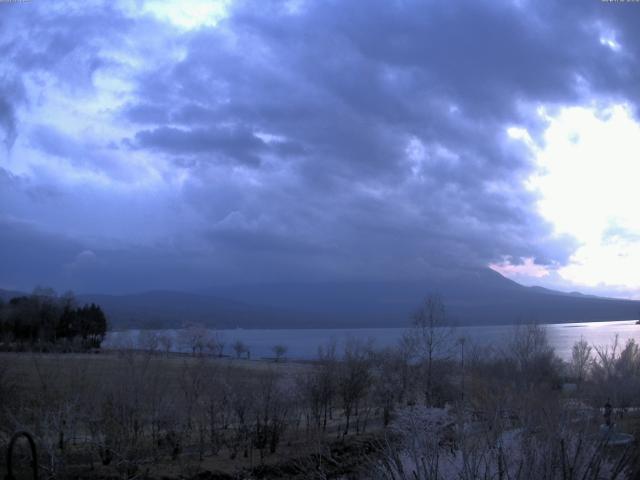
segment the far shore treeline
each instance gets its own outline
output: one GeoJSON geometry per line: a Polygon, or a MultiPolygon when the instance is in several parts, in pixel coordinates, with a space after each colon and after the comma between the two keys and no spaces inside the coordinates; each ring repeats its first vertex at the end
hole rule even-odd
{"type": "Polygon", "coordinates": [[[72,292],[59,296],[51,289],[37,288],[31,295],[17,296],[5,302],[0,298],[0,346],[4,350],[22,350],[27,349],[69,351],[78,351],[99,348],[106,334],[107,328],[107,319],[100,306],[93,303],[79,306],[72,292]]]}

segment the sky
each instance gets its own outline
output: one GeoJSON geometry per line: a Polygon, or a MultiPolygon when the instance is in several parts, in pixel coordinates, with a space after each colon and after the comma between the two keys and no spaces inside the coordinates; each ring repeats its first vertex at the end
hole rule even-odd
{"type": "Polygon", "coordinates": [[[85,292],[129,292],[156,289],[193,290],[226,283],[295,282],[421,279],[432,271],[490,267],[523,284],[640,299],[640,117],[640,3],[628,1],[428,0],[218,0],[43,1],[0,2],[0,288],[30,290],[37,284],[85,292]]]}

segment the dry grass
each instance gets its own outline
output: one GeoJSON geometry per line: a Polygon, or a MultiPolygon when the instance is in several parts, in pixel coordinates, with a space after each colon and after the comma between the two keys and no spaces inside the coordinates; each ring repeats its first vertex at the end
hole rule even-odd
{"type": "MultiPolygon", "coordinates": [[[[105,403],[104,393],[113,389],[112,385],[149,381],[159,381],[160,386],[173,400],[177,412],[184,416],[184,377],[205,367],[208,372],[232,382],[246,381],[256,386],[261,378],[274,374],[280,379],[293,378],[314,368],[314,364],[285,361],[252,360],[229,358],[197,357],[181,354],[154,354],[132,351],[106,351],[98,353],[0,353],[0,368],[5,374],[0,383],[13,392],[11,402],[7,405],[11,420],[21,417],[12,413],[18,411],[47,412],[61,398],[72,398],[76,393],[98,408],[105,403]],[[48,404],[47,397],[55,399],[54,403],[48,404]]],[[[216,455],[207,454],[200,460],[194,436],[183,448],[178,458],[172,460],[165,450],[157,460],[140,462],[143,471],[151,478],[188,478],[202,471],[215,471],[231,475],[261,466],[296,468],[297,462],[304,466],[305,460],[318,446],[310,445],[301,422],[296,427],[287,429],[276,453],[261,458],[258,449],[249,449],[247,457],[241,450],[233,459],[228,448],[224,448],[216,455]]],[[[74,459],[67,473],[77,470],[83,479],[88,474],[88,465],[93,464],[91,476],[98,478],[114,474],[112,468],[102,466],[94,454],[87,450],[88,433],[81,429],[75,432],[78,443],[70,439],[65,454],[68,459],[74,459]]],[[[0,448],[17,427],[6,424],[0,431],[0,448]]],[[[339,438],[342,424],[332,425],[322,441],[339,438]]],[[[301,413],[292,411],[290,421],[301,413]]],[[[0,463],[0,473],[3,472],[4,459],[0,463]]],[[[260,395],[253,390],[250,395],[260,395]]],[[[154,449],[149,443],[146,448],[154,449]]]]}
{"type": "MultiPolygon", "coordinates": [[[[140,361],[150,357],[146,352],[134,352],[104,351],[99,353],[14,353],[0,352],[0,365],[7,369],[10,377],[20,389],[39,388],[42,379],[58,379],[63,384],[76,376],[84,376],[96,378],[110,378],[122,368],[128,358],[140,361]]],[[[162,370],[167,388],[176,387],[185,367],[192,366],[199,362],[229,370],[238,375],[244,375],[265,372],[273,372],[284,375],[293,375],[304,372],[313,367],[312,363],[304,362],[237,359],[225,357],[195,357],[188,355],[171,353],[171,354],[153,354],[152,358],[156,366],[162,370]]]]}

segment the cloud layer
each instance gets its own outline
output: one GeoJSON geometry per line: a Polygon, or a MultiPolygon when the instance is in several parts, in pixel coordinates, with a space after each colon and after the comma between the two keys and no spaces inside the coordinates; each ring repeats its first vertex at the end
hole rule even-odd
{"type": "MultiPolygon", "coordinates": [[[[548,121],[538,113],[543,106],[549,113],[567,106],[626,102],[634,112],[639,98],[640,9],[636,5],[595,2],[499,1],[355,1],[239,1],[225,3],[209,17],[173,23],[167,15],[176,2],[168,2],[162,12],[146,2],[117,2],[0,4],[0,139],[4,147],[0,163],[0,245],[3,267],[0,287],[25,288],[42,281],[66,289],[117,291],[152,288],[194,288],[216,283],[255,281],[418,278],[430,269],[486,266],[493,263],[536,264],[553,270],[567,264],[578,245],[576,238],[560,234],[538,213],[538,195],[524,184],[538,170],[531,150],[507,134],[509,127],[526,130],[534,143],[543,143],[548,121]]],[[[182,1],[182,10],[195,7],[182,1]]]]}

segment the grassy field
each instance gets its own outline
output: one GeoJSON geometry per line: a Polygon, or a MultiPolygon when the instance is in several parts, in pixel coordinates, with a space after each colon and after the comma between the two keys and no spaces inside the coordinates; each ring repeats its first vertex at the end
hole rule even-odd
{"type": "Polygon", "coordinates": [[[158,368],[162,369],[168,388],[175,386],[185,368],[192,367],[204,361],[209,365],[243,374],[250,372],[273,372],[284,375],[295,375],[314,367],[312,362],[298,362],[283,360],[277,362],[272,360],[252,360],[223,357],[196,357],[189,355],[176,353],[164,354],[156,353],[150,357],[148,353],[132,351],[124,352],[106,350],[98,353],[38,353],[28,352],[22,353],[0,352],[0,364],[9,369],[14,380],[19,382],[21,387],[30,388],[40,385],[43,376],[59,378],[60,383],[78,375],[95,376],[111,375],[121,369],[123,365],[133,360],[139,362],[151,359],[158,368]]]}

